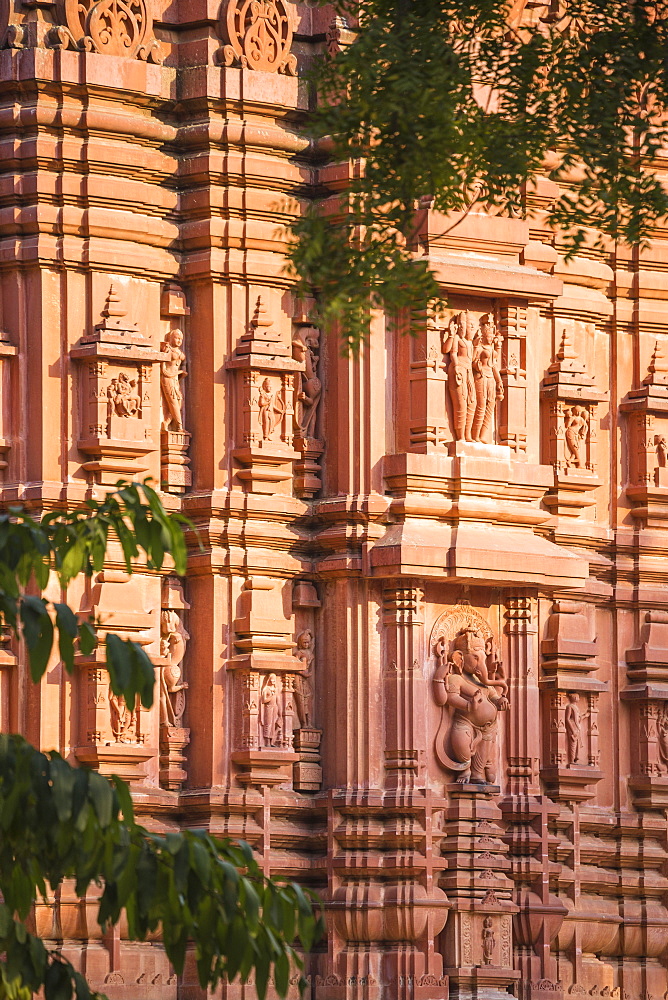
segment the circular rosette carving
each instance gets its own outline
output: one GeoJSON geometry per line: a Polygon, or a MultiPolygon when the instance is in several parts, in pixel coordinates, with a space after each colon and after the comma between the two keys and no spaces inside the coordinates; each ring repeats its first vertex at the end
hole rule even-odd
{"type": "Polygon", "coordinates": [[[221,18],[222,33],[228,43],[223,52],[224,61],[228,66],[236,62],[247,68],[271,73],[286,72],[295,75],[296,61],[290,52],[293,36],[293,9],[283,0],[228,0],[221,18]]]}
{"type": "Polygon", "coordinates": [[[75,45],[90,51],[108,55],[147,59],[157,62],[161,61],[158,44],[152,33],[152,19],[145,0],[64,0],[66,23],[75,45]]]}

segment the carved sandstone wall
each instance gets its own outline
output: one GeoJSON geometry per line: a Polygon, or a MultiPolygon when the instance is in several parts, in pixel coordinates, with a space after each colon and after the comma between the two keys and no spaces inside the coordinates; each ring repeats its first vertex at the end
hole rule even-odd
{"type": "MultiPolygon", "coordinates": [[[[410,339],[388,317],[372,316],[369,340],[357,358],[342,358],[337,332],[315,329],[307,305],[295,302],[285,272],[283,223],[315,183],[345,188],[346,167],[314,168],[298,126],[309,110],[304,66],[346,29],[326,12],[283,0],[13,0],[4,2],[0,57],[0,472],[3,503],[20,499],[40,511],[103,491],[121,476],[154,477],[169,507],[187,512],[199,528],[186,581],[140,573],[128,580],[114,559],[90,585],[70,596],[106,627],[144,643],[156,665],[160,696],[149,713],[114,699],[96,658],[82,659],[71,681],[55,661],[37,690],[12,644],[0,647],[0,724],[104,772],[120,772],[131,782],[140,815],[157,829],[201,825],[251,841],[268,871],[298,879],[321,893],[329,915],[329,937],[309,960],[310,1000],[368,1000],[572,996],[662,1000],[668,989],[668,352],[667,233],[641,256],[614,248],[565,260],[539,214],[555,193],[546,180],[530,191],[534,223],[471,213],[454,229],[426,210],[419,240],[449,295],[449,313],[410,339]]],[[[38,913],[42,933],[64,939],[67,953],[112,1000],[199,999],[193,968],[178,983],[156,942],[135,946],[119,930],[102,940],[83,903],[65,890],[53,910],[38,913]]],[[[222,990],[232,1000],[253,996],[252,985],[222,990]]]]}

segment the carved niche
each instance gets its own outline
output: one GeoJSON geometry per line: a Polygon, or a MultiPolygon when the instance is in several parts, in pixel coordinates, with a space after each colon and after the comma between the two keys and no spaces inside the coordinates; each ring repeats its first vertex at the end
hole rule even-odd
{"type": "Polygon", "coordinates": [[[294,335],[292,345],[294,358],[303,368],[297,379],[297,387],[294,411],[294,447],[302,456],[295,466],[295,494],[306,499],[312,499],[322,486],[320,461],[325,446],[319,435],[319,412],[322,396],[322,382],[320,376],[320,330],[314,327],[306,314],[298,312],[293,319],[294,335]]]}
{"type": "Polygon", "coordinates": [[[628,484],[626,494],[632,505],[631,515],[649,527],[665,528],[668,511],[666,500],[668,496],[668,361],[666,342],[657,338],[647,373],[640,388],[630,391],[627,397],[620,405],[620,410],[627,414],[628,484]]]}
{"type": "Polygon", "coordinates": [[[228,670],[233,672],[232,721],[234,750],[231,758],[238,768],[238,780],[243,784],[264,785],[289,784],[293,777],[293,766],[301,759],[295,751],[294,735],[297,701],[295,693],[297,678],[305,669],[304,660],[294,655],[293,618],[286,616],[284,608],[284,581],[268,577],[252,576],[244,582],[238,600],[239,615],[234,621],[236,654],[228,662],[228,670]]]}
{"type": "Polygon", "coordinates": [[[160,782],[165,787],[177,791],[186,779],[184,750],[190,741],[190,730],[183,725],[188,684],[184,677],[183,666],[189,635],[183,624],[182,615],[190,607],[184,599],[181,584],[175,579],[163,580],[160,625],[160,782]]]}
{"type": "Polygon", "coordinates": [[[304,370],[304,363],[293,359],[291,352],[283,343],[259,298],[248,330],[241,339],[227,367],[235,376],[237,409],[236,442],[233,456],[239,467],[236,474],[251,493],[291,493],[294,463],[301,457],[294,447],[294,403],[298,373],[304,370]]]}
{"type": "Polygon", "coordinates": [[[478,318],[471,312],[467,310],[452,317],[442,335],[442,347],[447,366],[448,392],[451,404],[453,435],[456,441],[470,441],[489,444],[495,441],[497,401],[504,399],[504,388],[500,373],[502,339],[496,328],[492,313],[485,313],[478,318]]]}
{"type": "Polygon", "coordinates": [[[113,486],[120,477],[137,477],[147,471],[146,455],[156,450],[151,419],[151,410],[155,391],[153,371],[161,356],[139,332],[136,325],[127,320],[127,310],[121,299],[120,289],[112,282],[102,314],[102,319],[91,334],[82,337],[80,344],[70,352],[79,369],[80,404],[81,422],[78,447],[87,457],[83,467],[95,482],[113,486]]]}
{"type": "Polygon", "coordinates": [[[543,706],[543,735],[544,749],[541,776],[551,797],[557,801],[582,801],[593,797],[596,783],[601,779],[598,716],[600,694],[607,690],[607,683],[600,681],[594,676],[598,666],[596,659],[597,641],[591,634],[588,606],[580,602],[559,601],[554,603],[547,623],[545,637],[540,645],[543,658],[540,683],[543,706]]]}
{"type": "Polygon", "coordinates": [[[291,52],[295,14],[293,5],[283,0],[228,0],[222,4],[219,25],[220,36],[225,43],[218,54],[219,61],[226,66],[234,66],[271,73],[282,73],[295,76],[297,71],[297,59],[291,52]]]}
{"type": "Polygon", "coordinates": [[[437,663],[432,680],[433,698],[441,709],[440,723],[434,742],[435,755],[440,765],[457,783],[475,786],[496,785],[498,764],[498,713],[508,708],[508,685],[492,629],[482,616],[471,607],[460,605],[441,615],[433,627],[430,639],[430,649],[437,663]]]}
{"type": "Polygon", "coordinates": [[[593,375],[589,374],[581,357],[583,346],[576,348],[575,333],[582,341],[589,329],[585,324],[564,321],[559,347],[542,383],[541,394],[546,412],[544,424],[544,449],[546,460],[554,469],[554,485],[544,499],[544,503],[557,514],[576,516],[585,508],[595,504],[594,492],[601,484],[597,463],[597,409],[599,402],[606,398],[606,394],[596,390],[593,375]]]}
{"type": "Polygon", "coordinates": [[[151,12],[147,0],[60,0],[57,7],[61,23],[51,30],[51,43],[53,47],[77,48],[96,53],[136,58],[157,63],[163,62],[160,46],[154,35],[151,12]]]}
{"type": "Polygon", "coordinates": [[[622,699],[629,705],[630,713],[632,773],[629,782],[635,804],[638,808],[653,809],[664,809],[668,807],[668,611],[649,611],[644,613],[640,633],[640,645],[626,651],[628,685],[621,693],[622,699]]]}

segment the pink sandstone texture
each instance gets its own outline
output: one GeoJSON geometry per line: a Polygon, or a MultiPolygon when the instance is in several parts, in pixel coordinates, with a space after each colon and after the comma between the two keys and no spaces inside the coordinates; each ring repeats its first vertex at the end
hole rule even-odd
{"type": "MultiPolygon", "coordinates": [[[[111,695],[99,660],[82,657],[71,680],[55,659],[39,688],[30,685],[24,661],[7,641],[0,647],[0,724],[74,760],[130,781],[140,818],[156,831],[198,826],[250,841],[268,872],[298,880],[322,895],[328,918],[328,937],[307,960],[310,1000],[447,1000],[584,996],[662,1000],[668,989],[668,236],[662,230],[648,251],[588,250],[568,261],[541,221],[555,186],[542,179],[528,193],[533,223],[472,212],[455,227],[426,210],[419,241],[448,297],[449,310],[410,338],[377,313],[358,357],[342,357],[338,331],[317,329],[311,304],[296,301],[285,273],[285,224],[310,182],[344,189],[347,166],[314,167],[300,129],[310,108],[303,67],[345,30],[327,10],[285,0],[152,0],[3,0],[0,59],[0,474],[3,504],[22,501],[38,512],[103,494],[121,477],[153,477],[168,508],[185,512],[197,525],[187,580],[141,572],[128,579],[114,558],[89,586],[73,587],[69,598],[108,628],[143,644],[155,662],[160,692],[152,711],[133,710],[111,695]]],[[[87,906],[66,887],[56,909],[37,911],[38,929],[49,938],[57,924],[66,953],[111,1000],[201,1000],[192,959],[177,981],[158,943],[132,944],[121,926],[103,940],[87,906]]],[[[254,996],[253,984],[224,986],[221,997],[240,1000],[254,996]]]]}

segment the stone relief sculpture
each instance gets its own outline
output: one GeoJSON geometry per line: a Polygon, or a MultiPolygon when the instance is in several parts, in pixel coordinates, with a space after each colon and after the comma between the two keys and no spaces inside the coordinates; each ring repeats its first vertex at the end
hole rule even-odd
{"type": "Polygon", "coordinates": [[[668,768],[668,702],[664,702],[659,710],[657,718],[657,731],[658,753],[661,761],[665,768],[668,768]]]}
{"type": "Polygon", "coordinates": [[[493,963],[493,959],[496,941],[493,929],[493,922],[491,916],[486,916],[483,921],[482,938],[483,964],[490,965],[493,963]]]}
{"type": "Polygon", "coordinates": [[[582,728],[582,721],[588,717],[589,712],[581,713],[579,706],[579,695],[575,692],[569,692],[567,696],[568,700],[564,714],[564,719],[567,741],[567,754],[568,766],[585,763],[582,759],[584,752],[584,736],[582,728]]]}
{"type": "Polygon", "coordinates": [[[151,15],[145,0],[64,0],[65,24],[57,25],[49,32],[48,43],[55,48],[77,48],[108,55],[136,58],[157,63],[163,62],[160,46],[153,34],[151,15]]]}
{"type": "Polygon", "coordinates": [[[129,377],[127,373],[121,371],[116,378],[112,379],[107,390],[109,422],[112,414],[122,417],[135,417],[139,415],[141,407],[141,400],[137,390],[137,380],[129,377]]]}
{"type": "Polygon", "coordinates": [[[219,52],[220,61],[227,66],[239,65],[243,68],[273,73],[278,72],[296,76],[297,64],[295,56],[290,53],[293,36],[292,9],[284,0],[228,0],[227,6],[223,5],[220,22],[221,35],[227,42],[219,52]]]}
{"type": "Polygon", "coordinates": [[[264,747],[281,747],[282,737],[283,722],[280,701],[281,687],[279,679],[275,673],[269,673],[266,678],[261,688],[259,717],[261,740],[264,747]]]}
{"type": "Polygon", "coordinates": [[[163,431],[176,430],[183,431],[183,418],[182,414],[183,398],[180,382],[187,374],[182,367],[186,357],[182,349],[183,339],[183,332],[179,329],[172,329],[167,335],[164,342],[161,346],[161,351],[168,356],[167,360],[161,362],[160,381],[163,413],[162,426],[163,431]]]}
{"type": "Polygon", "coordinates": [[[589,413],[585,407],[578,405],[565,408],[564,417],[566,452],[564,464],[567,467],[581,468],[587,463],[583,453],[589,430],[589,413]]]}
{"type": "Polygon", "coordinates": [[[319,356],[318,352],[319,330],[309,327],[303,347],[303,357],[305,364],[305,372],[301,374],[301,386],[297,395],[297,404],[295,418],[297,429],[300,436],[305,439],[314,439],[316,435],[316,424],[318,412],[318,406],[322,391],[322,383],[318,376],[319,356]]]}
{"type": "Polygon", "coordinates": [[[497,337],[493,319],[490,314],[484,314],[480,321],[479,341],[475,349],[472,364],[476,400],[472,431],[472,440],[487,443],[492,441],[496,403],[504,398],[504,389],[499,370],[497,337]]]}
{"type": "Polygon", "coordinates": [[[472,365],[473,361],[473,340],[475,332],[475,321],[467,311],[451,318],[443,343],[443,351],[448,357],[448,388],[453,408],[454,434],[456,440],[472,440],[472,430],[476,404],[476,399],[472,365]]]}
{"type": "Polygon", "coordinates": [[[452,318],[443,339],[443,352],[447,357],[448,389],[453,409],[454,439],[484,443],[491,443],[493,438],[494,418],[497,402],[504,398],[504,389],[500,374],[499,351],[501,339],[497,334],[493,318],[489,313],[482,315],[479,326],[471,312],[465,311],[452,318]]]}
{"type": "Polygon", "coordinates": [[[303,662],[304,668],[304,673],[295,676],[295,705],[300,728],[311,728],[312,722],[313,685],[312,681],[315,650],[313,634],[310,629],[306,629],[297,636],[297,648],[294,655],[303,662]]]}
{"type": "Polygon", "coordinates": [[[496,780],[497,736],[497,713],[508,709],[507,682],[496,652],[495,642],[488,624],[472,609],[462,608],[440,617],[432,633],[432,648],[438,662],[432,680],[433,697],[442,710],[441,719],[435,741],[435,754],[442,768],[457,774],[459,783],[494,784],[496,780]]]}
{"type": "Polygon", "coordinates": [[[186,703],[185,691],[189,685],[182,678],[182,663],[185,656],[186,646],[189,636],[175,610],[162,608],[160,620],[160,654],[167,662],[161,671],[160,694],[160,725],[181,728],[186,703]]]}
{"type": "Polygon", "coordinates": [[[285,403],[281,396],[281,387],[274,389],[270,378],[265,378],[262,383],[258,394],[259,418],[262,440],[270,440],[286,411],[285,403]]]}
{"type": "Polygon", "coordinates": [[[109,697],[110,722],[112,734],[116,743],[136,743],[136,734],[135,730],[136,720],[136,712],[129,708],[123,696],[116,695],[109,687],[109,697]]]}

